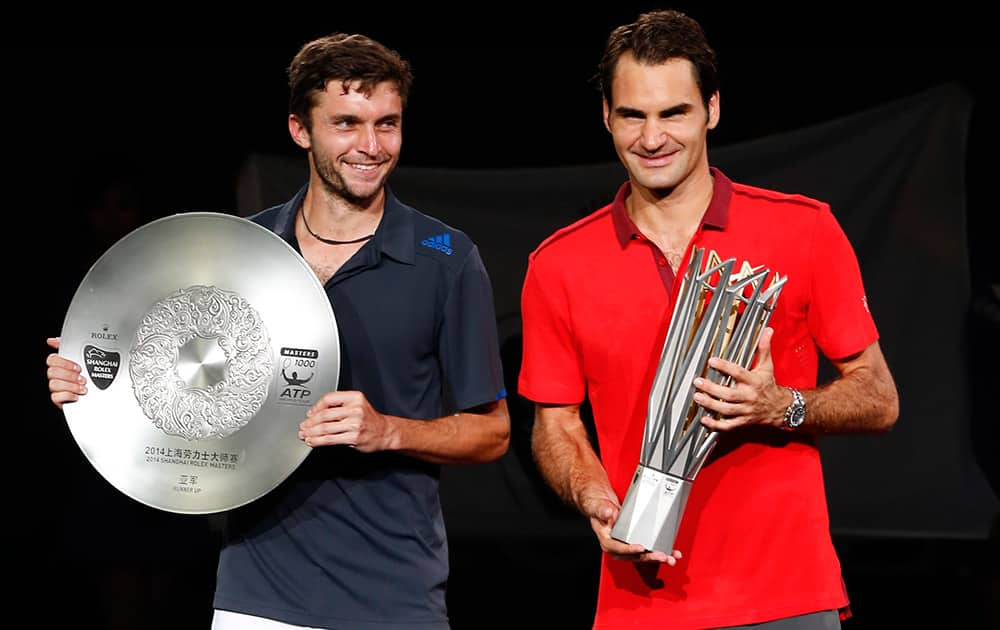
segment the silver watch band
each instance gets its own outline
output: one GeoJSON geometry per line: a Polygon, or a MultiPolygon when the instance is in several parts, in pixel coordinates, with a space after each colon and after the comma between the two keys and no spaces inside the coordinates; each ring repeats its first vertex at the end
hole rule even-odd
{"type": "Polygon", "coordinates": [[[782,424],[782,428],[789,431],[794,430],[801,426],[805,418],[805,403],[804,398],[800,392],[794,388],[788,387],[787,389],[791,392],[793,399],[792,403],[786,408],[782,424]]]}

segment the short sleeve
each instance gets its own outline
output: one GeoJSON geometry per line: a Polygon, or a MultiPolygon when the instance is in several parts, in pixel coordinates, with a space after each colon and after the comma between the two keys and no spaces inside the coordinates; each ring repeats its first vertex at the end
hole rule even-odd
{"type": "Polygon", "coordinates": [[[587,390],[581,366],[582,362],[572,332],[567,290],[557,275],[544,267],[536,256],[530,260],[522,292],[523,355],[518,388],[521,395],[536,402],[559,404],[575,404],[582,401],[587,390]]]}
{"type": "Polygon", "coordinates": [[[468,409],[504,398],[506,394],[500,357],[492,285],[477,248],[473,247],[463,264],[445,300],[438,349],[445,381],[457,410],[468,409]]]}
{"type": "Polygon", "coordinates": [[[810,300],[807,315],[807,323],[811,334],[824,355],[832,359],[840,359],[859,352],[878,339],[878,333],[870,311],[856,254],[846,235],[828,207],[824,206],[819,210],[810,255],[811,269],[810,300]]]}

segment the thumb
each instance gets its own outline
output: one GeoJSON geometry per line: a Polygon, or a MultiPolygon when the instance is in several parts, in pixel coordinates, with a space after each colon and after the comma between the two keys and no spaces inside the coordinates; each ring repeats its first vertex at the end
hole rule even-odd
{"type": "Polygon", "coordinates": [[[60,346],[60,337],[51,337],[46,339],[47,345],[52,348],[58,350],[60,346]]]}
{"type": "Polygon", "coordinates": [[[616,517],[618,510],[616,505],[607,499],[601,498],[592,498],[585,507],[585,511],[589,516],[598,520],[605,524],[613,522],[616,517]]]}
{"type": "Polygon", "coordinates": [[[766,327],[762,333],[757,346],[756,368],[764,367],[768,369],[773,369],[771,354],[771,340],[774,332],[772,328],[766,327]]]}

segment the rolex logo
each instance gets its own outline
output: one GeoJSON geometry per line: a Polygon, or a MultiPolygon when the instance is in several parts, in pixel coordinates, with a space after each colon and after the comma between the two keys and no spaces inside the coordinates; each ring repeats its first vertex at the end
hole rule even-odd
{"type": "Polygon", "coordinates": [[[109,332],[109,326],[106,324],[102,326],[102,331],[91,331],[91,338],[94,339],[109,341],[117,341],[118,335],[119,334],[115,333],[109,332]]]}

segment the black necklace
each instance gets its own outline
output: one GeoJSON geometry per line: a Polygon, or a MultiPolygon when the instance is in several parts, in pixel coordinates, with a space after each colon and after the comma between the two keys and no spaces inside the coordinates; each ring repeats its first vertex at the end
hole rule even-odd
{"type": "Polygon", "coordinates": [[[316,239],[327,244],[338,245],[359,243],[370,239],[375,235],[374,233],[354,239],[348,240],[339,240],[324,238],[315,233],[309,226],[305,216],[304,210],[301,210],[301,215],[303,219],[303,223],[308,232],[316,239]]]}

